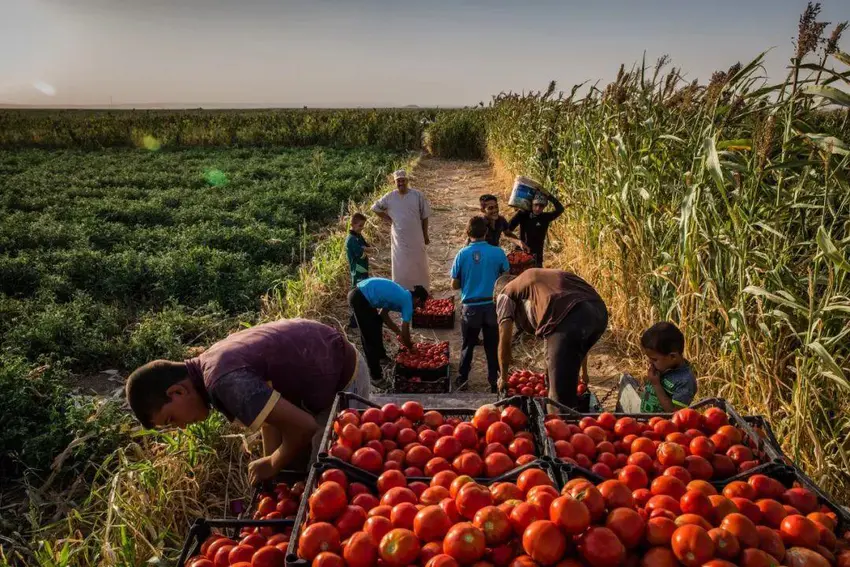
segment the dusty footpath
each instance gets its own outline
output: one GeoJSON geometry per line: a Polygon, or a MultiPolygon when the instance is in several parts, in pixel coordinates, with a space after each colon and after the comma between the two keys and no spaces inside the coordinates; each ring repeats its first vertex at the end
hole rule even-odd
{"type": "MultiPolygon", "coordinates": [[[[428,251],[432,296],[440,298],[459,294],[451,289],[450,271],[455,255],[466,243],[465,229],[468,219],[479,212],[479,196],[486,193],[504,195],[507,188],[498,184],[492,169],[485,161],[462,161],[428,158],[422,160],[412,174],[411,186],[423,192],[431,202],[432,214],[429,223],[430,244],[428,251]]],[[[587,363],[593,391],[601,398],[615,385],[618,374],[618,357],[604,336],[591,352],[587,363]]],[[[440,398],[448,406],[466,406],[490,399],[483,346],[477,346],[470,378],[469,392],[440,398]]],[[[389,226],[370,216],[370,234],[379,251],[369,260],[372,276],[390,277],[389,226]]],[[[414,340],[448,341],[450,345],[452,377],[456,377],[461,347],[460,318],[459,310],[454,329],[413,329],[414,340]]],[[[515,367],[544,370],[544,343],[525,336],[515,348],[515,367]]],[[[509,219],[515,212],[501,200],[501,213],[509,219]]],[[[359,336],[356,330],[349,332],[349,338],[359,346],[359,336]]],[[[391,393],[375,396],[379,402],[391,398],[391,393]]],[[[385,368],[385,377],[391,376],[392,363],[385,368]]],[[[387,331],[385,338],[389,351],[390,342],[394,342],[387,331]]]]}

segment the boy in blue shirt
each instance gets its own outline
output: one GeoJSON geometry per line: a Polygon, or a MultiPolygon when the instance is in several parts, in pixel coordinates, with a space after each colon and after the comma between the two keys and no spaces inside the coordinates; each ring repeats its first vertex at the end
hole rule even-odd
{"type": "Polygon", "coordinates": [[[493,293],[495,283],[501,274],[508,272],[510,268],[507,257],[502,249],[488,243],[485,239],[488,233],[488,220],[482,216],[477,216],[470,219],[466,230],[471,243],[465,247],[457,254],[451,270],[452,288],[461,290],[462,310],[462,346],[460,366],[456,387],[463,388],[468,382],[474,348],[477,343],[479,335],[483,330],[483,341],[488,367],[488,380],[491,392],[496,393],[499,366],[497,353],[499,338],[499,332],[493,293]]]}
{"type": "Polygon", "coordinates": [[[410,324],[415,308],[423,305],[428,296],[427,290],[421,286],[417,286],[411,291],[405,289],[394,281],[383,278],[368,278],[356,284],[348,296],[349,305],[353,312],[360,330],[361,340],[364,353],[370,371],[372,382],[379,385],[383,384],[383,375],[380,361],[385,351],[383,343],[383,326],[385,325],[393,331],[406,348],[414,348],[410,336],[410,324]],[[389,312],[400,312],[402,321],[401,330],[389,316],[389,312]]]}
{"type": "MultiPolygon", "coordinates": [[[[350,271],[351,285],[352,290],[359,282],[369,278],[369,262],[367,254],[373,252],[373,250],[363,236],[362,232],[365,225],[366,219],[365,215],[358,213],[354,213],[351,218],[350,225],[350,231],[345,241],[345,249],[350,271]]],[[[350,318],[349,328],[356,329],[357,327],[356,319],[352,311],[350,318]]]]}

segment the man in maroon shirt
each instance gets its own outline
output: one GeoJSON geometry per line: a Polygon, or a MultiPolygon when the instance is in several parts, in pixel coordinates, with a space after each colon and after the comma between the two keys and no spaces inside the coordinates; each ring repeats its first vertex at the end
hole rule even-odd
{"type": "Polygon", "coordinates": [[[337,391],[349,391],[368,398],[370,386],[368,369],[362,357],[340,331],[317,322],[303,319],[290,319],[263,324],[234,333],[196,357],[182,362],[159,360],[151,362],[135,370],[127,379],[126,392],[129,405],[144,427],[149,428],[167,426],[182,427],[207,419],[210,406],[222,412],[228,419],[254,431],[262,430],[264,457],[249,463],[249,480],[254,483],[270,478],[306,452],[312,441],[314,458],[337,391]]]}

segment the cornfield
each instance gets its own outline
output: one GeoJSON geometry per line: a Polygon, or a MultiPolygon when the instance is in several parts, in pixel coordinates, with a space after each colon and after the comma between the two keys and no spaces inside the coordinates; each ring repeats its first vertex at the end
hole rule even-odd
{"type": "Polygon", "coordinates": [[[850,57],[837,48],[844,23],[827,39],[821,39],[823,25],[815,22],[818,7],[811,5],[801,19],[800,36],[787,80],[767,86],[761,76],[763,56],[715,74],[707,86],[684,82],[676,68],[666,70],[666,56],[652,66],[621,67],[616,81],[579,99],[577,89],[556,95],[554,82],[547,91],[521,95],[506,92],[494,98],[488,119],[488,152],[511,173],[533,173],[562,193],[569,206],[565,228],[553,238],[582,244],[584,258],[596,265],[600,287],[614,304],[615,327],[629,331],[623,343],[635,344],[635,333],[661,318],[679,322],[688,340],[687,353],[700,371],[700,397],[715,394],[727,398],[747,412],[768,415],[787,453],[836,496],[847,502],[850,491],[850,317],[850,260],[850,186],[848,182],[850,123],[850,57]]]}

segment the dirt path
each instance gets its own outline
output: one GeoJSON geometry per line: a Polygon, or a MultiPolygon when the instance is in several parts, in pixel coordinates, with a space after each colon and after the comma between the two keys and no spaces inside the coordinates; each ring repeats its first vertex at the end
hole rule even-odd
{"type": "MultiPolygon", "coordinates": [[[[431,202],[432,212],[429,227],[430,245],[428,249],[432,294],[439,298],[459,294],[451,289],[450,271],[455,255],[466,243],[465,227],[468,219],[479,211],[478,197],[486,192],[504,196],[506,188],[497,183],[492,168],[483,161],[461,161],[427,158],[422,160],[412,174],[412,186],[424,192],[431,202]]],[[[616,383],[619,356],[604,337],[592,350],[588,363],[589,372],[594,391],[601,398],[616,383]]],[[[426,340],[450,341],[452,376],[456,377],[461,345],[459,312],[454,329],[438,330],[414,329],[414,335],[426,340]]],[[[370,259],[373,276],[390,277],[389,244],[388,229],[373,220],[370,231],[379,248],[379,254],[370,259]]],[[[543,342],[526,336],[515,349],[516,366],[543,370],[544,351],[543,342]]],[[[489,390],[486,378],[486,370],[483,345],[475,348],[474,360],[470,377],[469,391],[484,392],[489,390]]],[[[514,211],[505,205],[502,199],[502,214],[510,218],[514,211]]],[[[359,344],[357,332],[349,332],[350,339],[359,344]]],[[[392,370],[390,365],[384,374],[389,377],[392,370]]]]}

